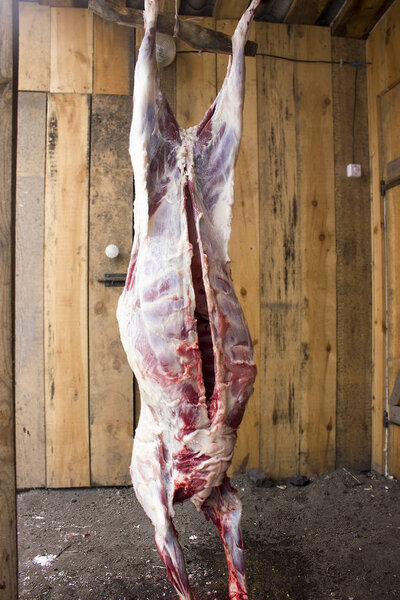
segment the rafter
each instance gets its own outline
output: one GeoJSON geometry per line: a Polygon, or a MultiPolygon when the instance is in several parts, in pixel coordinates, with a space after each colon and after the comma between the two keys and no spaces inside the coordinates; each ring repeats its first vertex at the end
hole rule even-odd
{"type": "Polygon", "coordinates": [[[292,4],[289,9],[285,17],[284,22],[290,24],[304,24],[311,25],[315,24],[318,19],[329,4],[331,0],[293,0],[292,4]]]}
{"type": "MultiPolygon", "coordinates": [[[[178,37],[197,50],[219,53],[230,54],[232,51],[232,45],[231,38],[220,32],[205,28],[185,20],[179,20],[179,26],[178,37]]],[[[143,28],[143,11],[122,6],[120,0],[89,0],[89,9],[99,16],[107,20],[118,24],[136,28],[143,28]]],[[[175,27],[175,19],[173,15],[159,14],[157,25],[157,30],[163,33],[173,35],[175,27]]],[[[245,49],[246,56],[255,56],[257,49],[257,43],[248,40],[245,49]]]]}
{"type": "Polygon", "coordinates": [[[396,0],[346,0],[333,22],[331,26],[333,35],[337,36],[357,38],[362,39],[367,37],[369,33],[386,11],[396,0]]]}

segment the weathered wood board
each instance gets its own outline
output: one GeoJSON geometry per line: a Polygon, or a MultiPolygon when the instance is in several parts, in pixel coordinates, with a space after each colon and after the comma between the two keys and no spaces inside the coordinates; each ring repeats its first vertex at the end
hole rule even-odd
{"type": "Polygon", "coordinates": [[[206,53],[200,54],[196,52],[178,52],[176,59],[176,114],[178,122],[181,127],[186,128],[196,125],[201,121],[206,111],[214,101],[217,93],[216,80],[216,64],[217,58],[215,54],[206,53]]]}
{"type": "Polygon", "coordinates": [[[17,481],[18,488],[35,487],[44,487],[46,483],[45,460],[45,422],[44,399],[43,288],[44,234],[44,188],[47,94],[36,92],[20,92],[18,99],[17,181],[16,222],[16,277],[15,300],[16,323],[15,364],[16,392],[15,404],[16,414],[17,481]]]}
{"type": "Polygon", "coordinates": [[[129,261],[132,242],[132,218],[133,176],[128,149],[132,102],[131,97],[102,95],[93,97],[91,117],[89,250],[89,303],[90,431],[91,485],[120,485],[129,484],[129,468],[133,434],[133,378],[120,339],[116,313],[117,304],[122,288],[107,287],[97,281],[107,272],[119,273],[126,272],[129,261]],[[116,259],[109,259],[105,254],[105,247],[112,243],[119,247],[120,253],[116,259]]]}
{"type": "Polygon", "coordinates": [[[134,58],[135,56],[134,47],[135,33],[133,29],[108,22],[96,16],[94,16],[93,81],[93,94],[102,94],[130,95],[132,91],[134,58]]]}
{"type": "Polygon", "coordinates": [[[294,0],[291,5],[285,17],[284,22],[290,24],[299,24],[312,25],[317,22],[318,19],[322,14],[326,7],[330,4],[330,0],[308,0],[306,4],[301,0],[294,0]]]}
{"type": "Polygon", "coordinates": [[[391,426],[387,448],[387,431],[384,427],[383,413],[386,408],[390,386],[386,376],[387,363],[386,340],[386,331],[390,337],[390,315],[386,323],[385,241],[384,220],[384,203],[380,193],[380,187],[387,149],[383,149],[382,128],[382,117],[387,118],[381,110],[384,93],[400,79],[400,64],[398,58],[400,51],[400,3],[396,2],[373,31],[367,42],[367,60],[371,63],[368,67],[368,98],[371,180],[372,278],[373,317],[372,342],[372,468],[384,473],[387,469],[395,471],[396,467],[390,459],[394,456],[400,456],[395,442],[397,429],[391,426]]]}
{"type": "MultiPolygon", "coordinates": [[[[369,198],[369,172],[368,127],[366,81],[366,67],[357,67],[334,65],[332,70],[335,158],[336,238],[337,260],[337,332],[338,355],[337,374],[337,403],[336,466],[364,470],[369,468],[371,463],[371,359],[372,355],[371,340],[372,312],[371,275],[371,210],[369,198]],[[347,177],[346,165],[353,162],[361,163],[362,175],[360,179],[347,177]]],[[[346,38],[332,38],[332,59],[338,60],[365,62],[365,42],[346,38]]]]}
{"type": "Polygon", "coordinates": [[[51,8],[51,58],[50,81],[50,91],[54,93],[92,93],[93,73],[93,14],[86,9],[66,8],[51,8]]]}
{"type": "MultiPolygon", "coordinates": [[[[299,212],[301,216],[302,344],[305,359],[301,374],[302,384],[302,395],[300,415],[300,471],[308,473],[329,471],[335,467],[336,439],[336,262],[335,229],[334,162],[332,99],[332,75],[330,65],[299,63],[296,68],[295,82],[297,103],[297,157],[299,212]]],[[[297,29],[296,57],[310,60],[317,55],[320,60],[331,60],[331,42],[329,29],[299,25],[297,29]]]]}
{"type": "Polygon", "coordinates": [[[90,486],[89,456],[87,296],[88,285],[87,268],[88,242],[88,200],[89,96],[73,94],[55,94],[48,97],[45,206],[45,263],[44,286],[45,319],[45,381],[47,485],[52,487],[90,486]]]}
{"type": "Polygon", "coordinates": [[[386,383],[386,350],[385,275],[385,253],[383,204],[380,193],[381,170],[380,121],[378,95],[385,87],[385,73],[384,40],[380,29],[376,29],[371,35],[367,43],[367,61],[371,63],[368,67],[367,76],[368,88],[369,141],[370,147],[371,189],[371,235],[372,291],[372,446],[371,467],[379,472],[385,472],[385,431],[383,425],[383,413],[385,409],[386,383]]]}
{"type": "MultiPolygon", "coordinates": [[[[400,304],[399,293],[400,271],[400,255],[399,251],[400,239],[400,185],[386,191],[385,201],[386,213],[386,271],[387,325],[387,359],[388,393],[390,394],[394,386],[400,366],[400,304]]],[[[384,179],[387,179],[387,165],[400,156],[400,83],[383,93],[380,100],[381,128],[381,154],[384,179]]],[[[400,473],[400,455],[397,442],[393,444],[393,440],[400,439],[398,431],[400,425],[389,423],[389,434],[390,446],[388,452],[390,474],[400,473]]]]}
{"type": "Polygon", "coordinates": [[[51,24],[50,7],[46,6],[41,6],[35,3],[29,2],[19,2],[19,63],[18,86],[19,90],[49,91],[50,87],[50,70],[51,24]]]}
{"type": "Polygon", "coordinates": [[[332,25],[332,29],[333,35],[341,37],[360,38],[366,38],[373,27],[385,13],[394,0],[349,0],[344,3],[342,8],[339,12],[332,25]]]}
{"type": "MultiPolygon", "coordinates": [[[[301,299],[301,284],[299,243],[300,238],[297,190],[296,147],[296,114],[293,84],[296,67],[293,63],[265,57],[258,57],[258,114],[260,221],[260,364],[261,443],[260,447],[261,465],[271,477],[278,478],[297,471],[298,466],[301,340],[299,315],[301,299]]],[[[256,24],[259,52],[291,56],[294,51],[294,41],[285,25],[274,30],[270,25],[256,24]]]]}
{"type": "Polygon", "coordinates": [[[13,323],[13,279],[14,275],[13,260],[14,227],[13,223],[14,195],[15,125],[15,111],[16,99],[14,95],[13,42],[17,24],[17,15],[12,0],[4,0],[0,4],[0,146],[2,153],[2,166],[0,170],[0,596],[1,600],[17,600],[17,532],[15,482],[14,398],[13,347],[14,328],[13,323]]]}
{"type": "MultiPolygon", "coordinates": [[[[260,369],[259,350],[260,331],[259,290],[260,267],[259,262],[259,217],[258,174],[258,145],[253,142],[257,137],[257,70],[256,59],[248,57],[246,61],[246,78],[245,99],[243,115],[243,134],[235,174],[235,201],[233,209],[232,230],[229,248],[233,281],[236,294],[242,305],[252,336],[257,367],[260,369]]],[[[240,428],[232,466],[232,472],[243,472],[247,468],[258,467],[259,461],[260,413],[260,379],[257,377],[253,394],[248,405],[240,428]]],[[[217,89],[221,88],[227,71],[228,57],[217,55],[217,89]]],[[[236,21],[217,21],[217,30],[232,36],[236,25],[236,21]]],[[[255,39],[255,27],[253,26],[249,39],[255,39]]]]}

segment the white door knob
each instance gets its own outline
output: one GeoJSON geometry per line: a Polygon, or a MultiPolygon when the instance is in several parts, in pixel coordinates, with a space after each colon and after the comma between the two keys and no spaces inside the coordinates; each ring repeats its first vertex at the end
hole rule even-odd
{"type": "Polygon", "coordinates": [[[108,258],[112,259],[116,258],[119,254],[119,247],[114,244],[111,244],[107,246],[105,250],[105,253],[108,258]]]}

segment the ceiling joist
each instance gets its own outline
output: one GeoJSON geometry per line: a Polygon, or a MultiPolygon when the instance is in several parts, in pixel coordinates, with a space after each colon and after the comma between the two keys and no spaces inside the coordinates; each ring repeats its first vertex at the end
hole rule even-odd
{"type": "Polygon", "coordinates": [[[365,39],[375,25],[394,2],[394,0],[346,0],[331,25],[333,35],[338,36],[365,39]]]}
{"type": "MultiPolygon", "coordinates": [[[[180,19],[179,22],[178,37],[196,50],[227,54],[231,54],[232,50],[232,45],[231,38],[223,33],[200,26],[189,21],[180,19]]],[[[136,28],[144,28],[143,15],[143,11],[126,7],[120,2],[112,0],[89,0],[89,9],[104,19],[118,24],[136,28]]],[[[159,14],[157,25],[157,30],[173,36],[176,24],[174,15],[159,14]]],[[[257,43],[248,40],[245,49],[246,56],[255,56],[257,51],[257,43]]]]}
{"type": "Polygon", "coordinates": [[[330,0],[307,0],[306,2],[303,0],[293,0],[291,5],[285,17],[284,22],[290,24],[297,24],[314,25],[320,17],[330,2],[330,0]]]}

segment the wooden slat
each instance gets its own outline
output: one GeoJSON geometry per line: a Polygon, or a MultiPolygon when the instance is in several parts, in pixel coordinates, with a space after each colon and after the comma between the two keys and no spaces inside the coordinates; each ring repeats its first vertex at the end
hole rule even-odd
{"type": "Polygon", "coordinates": [[[291,5],[288,12],[285,17],[284,22],[290,24],[302,24],[311,25],[315,24],[325,9],[329,4],[331,0],[294,0],[291,5]]]}
{"type": "Polygon", "coordinates": [[[90,484],[89,464],[88,387],[87,309],[88,197],[88,141],[89,99],[86,95],[57,94],[49,96],[48,103],[45,207],[45,372],[47,468],[47,486],[52,487],[86,486],[90,484]]]}
{"type": "Polygon", "coordinates": [[[19,65],[18,86],[20,90],[49,91],[50,87],[50,8],[29,2],[19,2],[19,65]]]}
{"type": "Polygon", "coordinates": [[[90,205],[89,242],[89,353],[90,375],[90,436],[92,485],[127,485],[130,481],[128,470],[132,448],[133,426],[133,378],[120,339],[116,313],[118,299],[122,288],[107,288],[96,280],[108,272],[127,272],[132,242],[132,218],[133,178],[128,149],[132,102],[130,96],[104,96],[93,97],[91,124],[90,205]],[[117,244],[121,252],[116,259],[108,259],[105,254],[105,246],[112,243],[117,244]]]}
{"type": "Polygon", "coordinates": [[[93,62],[94,66],[93,83],[93,92],[96,94],[106,94],[129,95],[132,93],[132,88],[134,57],[134,30],[108,22],[94,15],[94,53],[93,62]]]}
{"type": "MultiPolygon", "coordinates": [[[[337,352],[338,356],[337,373],[337,406],[336,467],[350,467],[357,470],[364,470],[370,468],[371,454],[371,322],[371,251],[369,185],[368,118],[367,110],[366,67],[342,67],[335,64],[332,69],[335,155],[336,240],[337,258],[337,352]],[[354,161],[361,164],[363,175],[361,179],[346,178],[346,165],[354,161]],[[352,156],[353,138],[353,125],[356,76],[357,80],[357,100],[355,116],[355,157],[352,156]]],[[[332,38],[332,59],[337,60],[365,62],[365,41],[342,38],[332,38]]]]}
{"type": "MultiPolygon", "coordinates": [[[[257,57],[259,170],[260,216],[260,299],[261,305],[260,328],[260,368],[259,377],[261,412],[260,458],[261,466],[272,477],[277,479],[296,473],[298,464],[299,429],[301,340],[300,335],[301,277],[300,268],[300,218],[297,192],[298,182],[296,163],[296,110],[293,83],[296,67],[294,63],[263,57],[257,57]]],[[[286,25],[275,25],[256,23],[256,29],[260,52],[290,56],[295,52],[294,39],[286,25]]]]}
{"type": "MultiPolygon", "coordinates": [[[[301,373],[303,392],[300,419],[300,471],[305,473],[326,472],[335,467],[336,424],[336,273],[334,167],[332,100],[332,75],[330,65],[299,63],[296,68],[295,91],[297,99],[297,154],[299,213],[301,217],[301,248],[303,309],[301,314],[302,328],[302,346],[304,350],[304,366],[301,373]]],[[[330,32],[325,28],[299,26],[296,30],[297,37],[296,48],[298,58],[313,59],[316,55],[320,59],[331,60],[331,45],[330,32]]]]}
{"type": "MultiPolygon", "coordinates": [[[[400,366],[400,301],[399,296],[400,266],[400,255],[398,250],[400,242],[400,187],[394,187],[386,192],[386,245],[387,301],[387,351],[388,387],[389,393],[393,389],[400,366]]],[[[382,95],[381,100],[382,144],[382,158],[384,178],[387,179],[387,164],[400,155],[400,83],[382,95]]],[[[400,471],[400,452],[396,456],[397,444],[394,448],[389,448],[389,461],[390,475],[400,471]]],[[[397,439],[396,425],[390,426],[389,437],[397,439]]]]}
{"type": "Polygon", "coordinates": [[[51,8],[51,58],[50,91],[54,93],[59,92],[92,93],[93,42],[93,14],[86,9],[66,8],[51,8]]]}
{"type": "Polygon", "coordinates": [[[5,0],[0,3],[0,144],[2,155],[2,165],[0,171],[0,599],[5,600],[17,600],[17,570],[15,469],[13,379],[13,254],[13,212],[15,140],[14,136],[14,108],[16,100],[13,96],[13,37],[17,24],[12,0],[5,0]]]}
{"type": "MultiPolygon", "coordinates": [[[[231,260],[232,275],[237,296],[241,302],[251,333],[254,345],[256,363],[259,369],[260,330],[259,289],[259,246],[258,145],[253,142],[257,139],[257,67],[255,58],[246,58],[246,82],[243,118],[243,133],[235,175],[235,201],[233,212],[232,232],[229,247],[229,253],[231,260]]],[[[259,466],[260,406],[260,378],[257,377],[254,391],[247,408],[244,419],[240,427],[232,467],[232,473],[242,472],[247,468],[259,466]]],[[[221,87],[226,74],[228,59],[220,54],[217,58],[217,88],[221,87]]],[[[233,34],[236,25],[236,21],[217,21],[217,29],[229,35],[233,34]]],[[[253,26],[249,38],[255,40],[255,27],[253,26]]]]}
{"type": "Polygon", "coordinates": [[[237,0],[233,3],[232,0],[216,0],[215,3],[213,13],[214,17],[221,19],[239,19],[249,4],[249,0],[237,0]]]}
{"type": "Polygon", "coordinates": [[[393,4],[393,0],[347,0],[332,23],[332,33],[336,36],[358,38],[366,38],[371,30],[383,15],[388,8],[393,4]]]}
{"type": "Polygon", "coordinates": [[[372,451],[371,467],[380,472],[385,471],[385,458],[384,454],[385,438],[385,431],[383,425],[383,412],[385,408],[385,384],[386,380],[385,369],[386,318],[385,313],[385,285],[383,207],[380,194],[381,166],[381,158],[379,134],[380,130],[380,121],[378,101],[377,95],[385,88],[384,75],[384,39],[379,30],[375,29],[367,41],[367,61],[372,63],[367,69],[368,95],[369,131],[371,182],[371,225],[372,287],[372,451]]]}
{"type": "Polygon", "coordinates": [[[398,479],[400,479],[400,425],[390,424],[389,427],[389,434],[388,447],[389,461],[388,465],[389,473],[398,479]]]}
{"type": "MultiPolygon", "coordinates": [[[[216,96],[216,55],[208,53],[199,54],[197,53],[178,53],[176,59],[176,114],[179,125],[185,128],[190,127],[199,123],[207,110],[213,102],[216,96]]],[[[211,28],[215,28],[215,20],[211,19],[207,19],[207,27],[211,28]]]]}
{"type": "Polygon", "coordinates": [[[47,94],[30,92],[20,92],[18,100],[18,132],[16,229],[16,412],[17,484],[19,488],[35,487],[44,487],[46,483],[45,462],[44,395],[44,382],[43,305],[44,213],[44,186],[47,94]]]}

